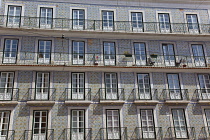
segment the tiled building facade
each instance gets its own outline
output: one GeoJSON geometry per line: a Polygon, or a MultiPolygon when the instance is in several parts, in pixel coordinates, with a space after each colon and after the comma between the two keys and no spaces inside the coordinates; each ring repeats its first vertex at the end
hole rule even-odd
{"type": "Polygon", "coordinates": [[[208,139],[210,131],[210,74],[210,69],[209,12],[205,2],[191,5],[188,1],[182,3],[168,2],[161,5],[158,1],[154,2],[120,1],[91,1],[93,2],[66,0],[57,2],[53,1],[2,0],[0,11],[0,109],[0,139],[5,140],[58,140],[98,140],[117,139],[126,140],[149,139],[208,139]]]}

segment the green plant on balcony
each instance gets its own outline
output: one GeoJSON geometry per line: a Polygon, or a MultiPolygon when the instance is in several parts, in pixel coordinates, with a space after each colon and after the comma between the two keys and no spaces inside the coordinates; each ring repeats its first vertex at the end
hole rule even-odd
{"type": "Polygon", "coordinates": [[[127,51],[124,51],[125,58],[126,57],[132,57],[132,54],[127,51]]]}

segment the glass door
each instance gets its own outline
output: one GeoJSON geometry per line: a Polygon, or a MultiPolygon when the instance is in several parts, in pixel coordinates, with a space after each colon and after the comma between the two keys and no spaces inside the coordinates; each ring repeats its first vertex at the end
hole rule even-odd
{"type": "Polygon", "coordinates": [[[181,90],[179,81],[179,77],[178,74],[167,74],[168,84],[169,92],[169,96],[171,100],[181,100],[182,98],[181,90]]]}
{"type": "Polygon", "coordinates": [[[52,42],[51,41],[47,41],[41,40],[39,41],[38,56],[38,63],[41,64],[50,64],[51,58],[51,46],[52,42]]]}
{"type": "Polygon", "coordinates": [[[207,130],[207,135],[209,135],[210,129],[210,109],[206,109],[203,111],[205,111],[206,121],[207,125],[207,129],[206,132],[207,130]]]}
{"type": "Polygon", "coordinates": [[[134,43],[134,49],[135,55],[136,65],[146,65],[146,60],[147,62],[146,58],[147,60],[146,52],[146,48],[145,43],[134,43]]]}
{"type": "Polygon", "coordinates": [[[18,40],[8,39],[5,40],[4,52],[3,63],[16,63],[17,56],[18,44],[18,40]]]}
{"type": "Polygon", "coordinates": [[[107,65],[115,65],[116,63],[116,56],[115,47],[115,43],[111,42],[105,42],[103,43],[104,49],[104,64],[107,65]]]}
{"type": "Polygon", "coordinates": [[[39,72],[37,74],[36,85],[36,89],[35,100],[49,100],[49,89],[50,91],[49,87],[50,89],[49,73],[45,73],[39,72]]]}
{"type": "Polygon", "coordinates": [[[164,44],[162,45],[163,49],[163,55],[166,67],[167,66],[175,66],[175,57],[174,48],[173,44],[164,44]]]}
{"type": "Polygon", "coordinates": [[[178,139],[181,138],[179,139],[183,138],[187,139],[188,137],[188,133],[186,123],[184,111],[183,109],[172,109],[173,124],[174,124],[175,137],[178,139]]]}
{"type": "Polygon", "coordinates": [[[83,65],[85,61],[84,62],[85,58],[84,51],[85,53],[84,48],[85,50],[84,44],[85,46],[84,42],[78,41],[73,41],[73,50],[72,51],[73,55],[72,53],[73,57],[73,64],[78,65],[83,65]]]}
{"type": "Polygon", "coordinates": [[[197,16],[196,14],[188,14],[186,15],[187,17],[188,29],[190,33],[199,33],[199,28],[197,16]]]}
{"type": "Polygon", "coordinates": [[[71,97],[72,95],[71,99],[83,99],[84,101],[85,97],[85,77],[84,73],[72,73],[72,93],[71,97]]]}
{"type": "Polygon", "coordinates": [[[41,7],[40,10],[40,27],[43,28],[52,28],[53,20],[53,8],[49,8],[41,7]]]}
{"type": "Polygon", "coordinates": [[[10,139],[8,135],[9,135],[9,131],[8,133],[9,127],[10,115],[10,111],[0,111],[0,140],[6,140],[10,139]]]}
{"type": "Polygon", "coordinates": [[[193,55],[195,66],[201,67],[205,67],[206,65],[205,57],[203,47],[202,45],[192,45],[192,49],[193,55]]]}
{"type": "Polygon", "coordinates": [[[85,24],[85,11],[81,9],[73,9],[73,13],[72,11],[73,15],[72,18],[73,16],[73,29],[84,29],[85,25],[84,22],[85,24]]]}
{"type": "Polygon", "coordinates": [[[154,120],[153,115],[153,110],[140,110],[141,125],[142,129],[141,127],[142,131],[142,138],[145,139],[155,139],[156,137],[154,120]]]}
{"type": "Polygon", "coordinates": [[[0,83],[0,100],[12,100],[13,94],[13,87],[14,77],[14,73],[12,72],[1,72],[0,83]]]}
{"type": "Polygon", "coordinates": [[[150,85],[149,74],[140,74],[136,75],[138,76],[138,93],[137,97],[140,97],[137,99],[144,100],[146,99],[147,101],[148,99],[150,100],[152,99],[151,94],[150,85]]]}
{"type": "Polygon", "coordinates": [[[71,128],[71,140],[86,140],[85,135],[85,114],[84,110],[72,110],[72,116],[71,121],[72,119],[71,128]]]}
{"type": "Polygon", "coordinates": [[[169,14],[164,13],[160,13],[159,15],[158,13],[159,19],[160,29],[161,30],[159,31],[165,33],[163,32],[168,33],[170,32],[170,21],[169,14]]]}
{"type": "Polygon", "coordinates": [[[143,17],[141,12],[132,12],[131,15],[132,29],[133,31],[142,32],[143,32],[143,17]]]}
{"type": "Polygon", "coordinates": [[[102,11],[102,22],[103,28],[102,26],[103,30],[114,30],[114,12],[112,11],[102,11]]]}
{"type": "Polygon", "coordinates": [[[200,86],[200,89],[201,95],[200,95],[203,100],[208,99],[210,99],[210,79],[208,74],[199,74],[198,77],[199,82],[200,86]]]}
{"type": "Polygon", "coordinates": [[[33,140],[47,140],[47,136],[48,122],[47,123],[48,119],[48,112],[46,111],[34,111],[33,129],[33,140]]]}
{"type": "Polygon", "coordinates": [[[120,140],[121,138],[121,134],[120,123],[119,110],[106,110],[106,114],[107,118],[106,117],[107,123],[107,136],[108,140],[110,139],[111,140],[120,140]]]}
{"type": "Polygon", "coordinates": [[[108,99],[116,99],[114,100],[118,99],[118,91],[117,87],[118,89],[117,83],[118,85],[117,81],[117,77],[116,73],[105,73],[105,91],[106,89],[105,98],[108,99]]]}
{"type": "Polygon", "coordinates": [[[20,26],[21,14],[22,7],[20,6],[10,6],[12,5],[8,6],[8,11],[7,22],[7,26],[14,26],[19,27],[20,26]]]}

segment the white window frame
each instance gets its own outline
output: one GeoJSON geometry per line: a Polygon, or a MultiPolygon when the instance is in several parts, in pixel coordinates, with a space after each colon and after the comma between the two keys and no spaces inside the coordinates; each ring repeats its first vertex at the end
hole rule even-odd
{"type": "MultiPolygon", "coordinates": [[[[114,18],[112,19],[114,19],[113,23],[113,31],[115,29],[117,25],[114,24],[117,20],[117,13],[116,15],[117,10],[115,9],[109,8],[111,9],[106,9],[102,8],[102,10],[100,7],[99,11],[100,15],[100,21],[98,22],[102,22],[100,24],[100,29],[98,30],[103,30],[103,22],[102,24],[103,20],[103,17],[102,12],[105,11],[112,11],[113,13],[114,18]]],[[[104,31],[108,31],[110,30],[106,30],[104,31]]],[[[112,42],[113,42],[113,41],[112,40],[112,42]]]]}
{"type": "MultiPolygon", "coordinates": [[[[84,17],[85,15],[84,21],[85,19],[84,24],[85,28],[83,29],[87,29],[87,25],[88,21],[87,23],[88,17],[87,12],[87,8],[83,7],[70,7],[70,20],[72,20],[71,23],[73,22],[73,16],[72,18],[73,12],[73,10],[84,10],[84,17]]],[[[69,25],[71,26],[73,25],[69,25]]],[[[72,28],[73,28],[74,27],[72,27],[72,28]]]]}
{"type": "MultiPolygon", "coordinates": [[[[158,26],[157,29],[159,32],[162,32],[160,31],[160,25],[159,25],[159,14],[168,14],[169,15],[169,21],[170,21],[170,32],[168,32],[168,33],[173,32],[173,24],[172,23],[173,23],[173,20],[172,20],[172,14],[171,14],[171,11],[160,11],[158,10],[156,11],[156,23],[157,23],[157,25],[158,26]]],[[[167,32],[166,32],[167,33],[167,32]]]]}
{"type": "MultiPolygon", "coordinates": [[[[38,5],[37,10],[37,27],[39,27],[40,21],[39,17],[40,19],[41,8],[52,8],[53,10],[53,14],[52,12],[53,16],[53,19],[56,18],[56,5],[38,5]]],[[[52,26],[53,29],[54,25],[54,23],[52,26]]]]}
{"type": "MultiPolygon", "coordinates": [[[[5,3],[5,7],[4,14],[5,16],[9,16],[7,15],[8,13],[8,9],[9,11],[8,7],[11,6],[21,6],[22,7],[21,10],[21,17],[22,17],[26,16],[25,15],[25,4],[21,3],[16,3],[18,2],[14,3],[5,3]]],[[[6,25],[7,21],[6,23],[7,19],[8,18],[4,19],[4,26],[6,26],[6,25]]],[[[21,27],[23,24],[23,20],[24,22],[23,18],[21,18],[21,22],[20,20],[21,24],[20,23],[21,27]]]]}
{"type": "Polygon", "coordinates": [[[202,114],[203,121],[204,125],[204,127],[208,127],[208,122],[207,124],[206,118],[205,109],[210,109],[210,107],[206,106],[201,106],[202,114]]]}
{"type": "MultiPolygon", "coordinates": [[[[145,14],[145,10],[128,10],[129,14],[129,22],[131,23],[130,26],[132,23],[132,18],[131,14],[134,13],[142,13],[142,20],[143,22],[142,21],[143,27],[142,26],[143,30],[142,32],[145,32],[145,27],[146,27],[144,23],[146,22],[145,14]]],[[[130,28],[131,32],[132,30],[132,25],[130,28]]],[[[137,42],[139,42],[138,40],[137,42]]]]}
{"type": "Polygon", "coordinates": [[[15,121],[14,116],[15,108],[11,107],[8,107],[4,108],[6,107],[2,107],[1,106],[0,111],[10,111],[10,118],[8,128],[8,130],[14,130],[14,119],[15,121]]]}
{"type": "MultiPolygon", "coordinates": [[[[186,24],[186,28],[188,33],[189,32],[187,19],[187,15],[191,14],[196,15],[197,15],[198,25],[201,23],[200,16],[199,17],[199,12],[184,12],[184,21],[186,24]]],[[[199,32],[202,32],[202,30],[199,25],[198,28],[199,32]]]]}

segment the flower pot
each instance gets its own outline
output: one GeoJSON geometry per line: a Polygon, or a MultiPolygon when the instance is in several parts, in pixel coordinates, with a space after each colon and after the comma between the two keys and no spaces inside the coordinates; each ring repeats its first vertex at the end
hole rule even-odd
{"type": "Polygon", "coordinates": [[[98,65],[97,61],[96,63],[95,61],[94,65],[98,65]]]}
{"type": "Polygon", "coordinates": [[[125,54],[125,57],[132,57],[132,54],[125,54]]]}
{"type": "Polygon", "coordinates": [[[183,67],[184,67],[188,66],[184,64],[183,67]]]}
{"type": "Polygon", "coordinates": [[[149,56],[152,58],[157,58],[158,55],[152,54],[149,56]]]}

